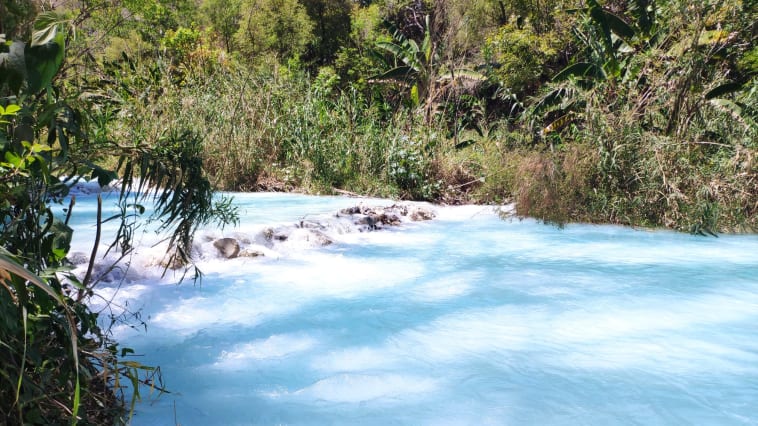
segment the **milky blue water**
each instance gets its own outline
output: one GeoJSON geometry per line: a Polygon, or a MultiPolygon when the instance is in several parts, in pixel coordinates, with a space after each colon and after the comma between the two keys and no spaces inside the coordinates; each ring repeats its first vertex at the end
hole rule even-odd
{"type": "MultiPolygon", "coordinates": [[[[100,293],[114,302],[140,311],[148,331],[119,326],[114,333],[123,345],[136,349],[141,363],[160,366],[169,394],[142,400],[132,421],[136,425],[189,425],[362,424],[457,425],[758,424],[758,236],[698,237],[663,231],[637,230],[613,226],[571,225],[561,229],[527,220],[501,220],[491,207],[436,207],[436,220],[408,223],[394,229],[365,233],[333,232],[335,243],[325,247],[282,247],[259,258],[220,259],[205,245],[198,245],[198,264],[206,273],[201,285],[178,284],[171,274],[163,279],[143,254],[135,257],[118,293],[116,282],[101,284],[100,293]]],[[[201,243],[216,237],[254,235],[262,226],[290,223],[359,203],[356,199],[274,194],[241,194],[236,197],[243,216],[239,229],[206,230],[198,238],[201,243]]],[[[75,248],[88,253],[93,229],[86,225],[93,197],[80,196],[75,248]]],[[[146,254],[156,237],[144,236],[146,254]]]]}

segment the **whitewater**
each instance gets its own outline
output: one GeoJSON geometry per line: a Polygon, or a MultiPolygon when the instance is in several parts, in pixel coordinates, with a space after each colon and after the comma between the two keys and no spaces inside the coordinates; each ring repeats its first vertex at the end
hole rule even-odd
{"type": "MultiPolygon", "coordinates": [[[[338,212],[353,206],[393,206],[390,200],[261,193],[233,194],[242,218],[238,227],[202,229],[196,237],[194,256],[204,275],[201,282],[179,281],[179,274],[158,266],[165,249],[147,224],[128,267],[112,271],[98,287],[90,306],[109,314],[105,301],[138,313],[145,326],[114,325],[114,336],[122,346],[133,348],[140,363],[160,367],[168,393],[159,395],[144,388],[132,425],[409,424],[413,425],[628,424],[758,424],[758,236],[724,235],[717,238],[612,226],[570,225],[562,228],[501,216],[502,209],[484,206],[404,205],[433,212],[434,217],[415,221],[404,216],[398,224],[372,228],[338,212]],[[232,238],[252,255],[226,259],[213,245],[219,238],[232,238]],[[288,238],[271,238],[284,229],[288,238]]],[[[90,252],[95,230],[96,191],[83,185],[75,191],[73,251],[80,257],[90,252]]],[[[116,195],[104,193],[104,208],[112,215],[116,195]]],[[[97,258],[101,270],[108,260],[97,258]]]]}

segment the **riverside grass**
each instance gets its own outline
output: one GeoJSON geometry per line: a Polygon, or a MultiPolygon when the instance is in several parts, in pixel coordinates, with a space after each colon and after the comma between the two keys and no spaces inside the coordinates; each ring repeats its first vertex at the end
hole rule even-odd
{"type": "MultiPolygon", "coordinates": [[[[368,195],[447,202],[498,203],[516,201],[516,213],[554,223],[587,222],[669,228],[692,233],[751,232],[758,230],[758,92],[755,75],[746,70],[738,91],[723,91],[732,85],[733,65],[722,56],[731,39],[707,40],[712,10],[704,7],[692,11],[697,19],[688,20],[673,12],[659,16],[661,37],[620,50],[613,46],[589,42],[606,30],[592,14],[580,22],[589,39],[583,40],[590,54],[577,53],[577,60],[598,60],[596,56],[614,58],[617,67],[588,75],[556,74],[558,81],[539,81],[531,98],[499,97],[500,87],[446,87],[447,96],[421,106],[403,96],[407,88],[344,80],[324,67],[315,76],[295,60],[285,64],[269,57],[251,63],[237,58],[221,63],[146,59],[115,64],[125,69],[111,79],[130,90],[111,125],[114,138],[121,140],[158,140],[164,129],[180,126],[203,138],[203,159],[206,171],[219,189],[242,191],[265,189],[328,193],[340,190],[368,195]],[[677,53],[686,44],[694,47],[677,53]]],[[[743,26],[733,4],[721,12],[737,30],[743,26]]],[[[604,63],[588,64],[600,71],[604,63]]]]}
{"type": "Polygon", "coordinates": [[[134,132],[157,133],[171,120],[204,135],[204,160],[207,171],[221,189],[246,191],[264,189],[330,193],[335,189],[370,195],[449,202],[496,203],[515,200],[518,214],[560,224],[573,221],[613,223],[637,226],[666,227],[687,232],[751,232],[758,229],[756,190],[758,174],[756,159],[756,128],[736,122],[730,114],[703,104],[700,116],[680,135],[668,135],[648,125],[664,107],[638,115],[633,99],[620,109],[610,109],[602,99],[611,95],[610,86],[583,93],[582,123],[574,123],[561,132],[539,140],[528,136],[525,125],[504,120],[489,122],[486,133],[465,132],[471,143],[464,147],[456,146],[462,135],[453,135],[441,114],[428,123],[412,108],[391,109],[371,92],[320,86],[303,72],[281,69],[266,73],[237,70],[217,73],[211,78],[187,78],[180,86],[172,85],[148,107],[139,106],[132,116],[149,117],[130,127],[134,132]],[[703,136],[717,134],[729,143],[714,143],[703,136]]]}

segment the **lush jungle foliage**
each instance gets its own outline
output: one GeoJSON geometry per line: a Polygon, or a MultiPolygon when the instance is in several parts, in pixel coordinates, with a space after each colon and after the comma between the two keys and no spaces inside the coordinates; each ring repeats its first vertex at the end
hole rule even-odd
{"type": "Polygon", "coordinates": [[[128,253],[129,219],[141,209],[129,193],[131,182],[159,183],[156,196],[168,231],[174,231],[175,255],[184,258],[194,227],[215,217],[230,220],[228,205],[211,205],[211,187],[235,190],[300,190],[324,193],[340,191],[447,202],[515,202],[518,214],[557,223],[580,221],[663,227],[701,234],[754,231],[758,228],[758,82],[757,9],[755,0],[357,0],[63,0],[59,1],[11,0],[0,2],[0,170],[0,226],[1,334],[0,415],[14,423],[59,423],[78,416],[85,422],[100,423],[114,403],[106,389],[123,373],[137,381],[139,365],[126,360],[82,302],[96,284],[96,276],[77,279],[66,272],[67,243],[71,230],[51,209],[67,195],[61,176],[92,176],[106,182],[124,176],[122,248],[128,253]]]}
{"type": "Polygon", "coordinates": [[[214,184],[229,190],[297,189],[315,192],[347,191],[450,202],[516,202],[518,213],[554,222],[583,221],[666,227],[697,233],[755,230],[756,224],[756,63],[756,10],[755,1],[591,0],[362,1],[324,0],[136,1],[83,3],[88,17],[74,45],[80,53],[66,82],[82,89],[97,87],[109,103],[99,118],[109,136],[118,140],[157,140],[170,125],[188,129],[203,137],[203,158],[214,184]]]}
{"type": "Polygon", "coordinates": [[[106,220],[120,221],[119,233],[108,250],[118,250],[125,259],[130,251],[135,218],[145,210],[138,204],[147,197],[157,204],[154,219],[159,220],[173,248],[166,262],[186,263],[195,228],[212,220],[234,221],[234,213],[226,200],[214,202],[211,184],[202,172],[202,138],[190,130],[171,126],[157,140],[118,140],[110,138],[102,113],[114,107],[95,87],[87,91],[73,79],[65,78],[70,39],[76,35],[79,15],[44,12],[37,15],[26,42],[19,40],[8,42],[0,54],[0,269],[0,424],[105,424],[125,421],[123,381],[134,390],[132,403],[139,398],[140,384],[149,384],[150,390],[160,390],[158,371],[128,359],[130,348],[119,348],[103,325],[119,318],[101,319],[86,304],[100,278],[91,271],[98,254],[101,223],[106,220]],[[87,273],[83,278],[73,275],[67,257],[73,230],[67,225],[75,204],[75,198],[66,198],[75,176],[93,178],[106,186],[120,176],[121,214],[105,219],[98,210],[98,231],[87,273]]]}

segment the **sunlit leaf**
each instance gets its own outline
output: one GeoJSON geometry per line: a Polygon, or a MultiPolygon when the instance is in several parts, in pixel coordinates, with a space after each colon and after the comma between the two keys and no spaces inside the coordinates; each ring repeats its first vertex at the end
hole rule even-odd
{"type": "Polygon", "coordinates": [[[566,80],[571,77],[600,77],[603,73],[596,64],[585,62],[580,62],[570,65],[562,70],[553,77],[553,81],[556,82],[566,80]]]}

